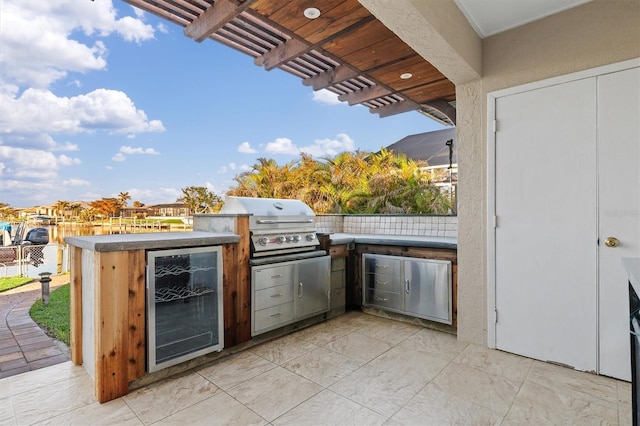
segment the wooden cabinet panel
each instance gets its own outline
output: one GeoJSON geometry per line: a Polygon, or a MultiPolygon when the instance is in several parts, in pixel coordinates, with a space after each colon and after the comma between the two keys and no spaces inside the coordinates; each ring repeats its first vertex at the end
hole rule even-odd
{"type": "MultiPolygon", "coordinates": [[[[135,330],[131,334],[129,327],[129,311],[136,313],[140,311],[144,312],[144,280],[139,290],[143,293],[141,306],[134,306],[141,301],[135,297],[131,299],[132,307],[129,303],[129,282],[131,269],[137,265],[138,253],[126,251],[100,253],[96,268],[96,275],[98,284],[95,289],[95,302],[94,329],[96,334],[95,345],[95,386],[96,396],[100,402],[105,402],[126,394],[128,390],[128,382],[138,377],[129,377],[129,374],[139,374],[139,369],[135,367],[129,370],[130,356],[133,355],[132,362],[144,364],[144,343],[140,347],[135,343],[140,339],[144,340],[144,327],[140,330],[135,330]],[[130,262],[133,257],[134,261],[130,262]]],[[[144,250],[141,255],[144,259],[144,250]]]]}

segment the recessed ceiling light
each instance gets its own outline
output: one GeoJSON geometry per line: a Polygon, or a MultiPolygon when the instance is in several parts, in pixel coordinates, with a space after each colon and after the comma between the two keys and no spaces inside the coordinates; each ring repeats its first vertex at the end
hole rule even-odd
{"type": "Polygon", "coordinates": [[[321,14],[320,10],[314,7],[309,7],[311,8],[306,8],[303,13],[304,13],[304,16],[310,19],[314,19],[318,18],[321,14]]]}
{"type": "Polygon", "coordinates": [[[411,73],[404,73],[400,75],[400,78],[403,79],[409,79],[413,77],[413,74],[411,73]]]}

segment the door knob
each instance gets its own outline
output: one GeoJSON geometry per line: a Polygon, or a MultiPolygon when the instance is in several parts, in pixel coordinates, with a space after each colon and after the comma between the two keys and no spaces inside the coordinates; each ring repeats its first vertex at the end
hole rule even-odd
{"type": "Polygon", "coordinates": [[[607,237],[604,242],[606,247],[616,247],[619,245],[619,241],[617,238],[613,237],[607,237]]]}

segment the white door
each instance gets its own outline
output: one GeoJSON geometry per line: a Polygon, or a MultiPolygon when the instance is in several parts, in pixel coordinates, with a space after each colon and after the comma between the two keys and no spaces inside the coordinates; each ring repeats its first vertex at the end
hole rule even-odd
{"type": "Polygon", "coordinates": [[[495,234],[496,284],[496,348],[537,359],[570,365],[582,370],[596,371],[597,336],[596,285],[597,235],[596,190],[596,81],[591,78],[496,98],[497,131],[495,140],[496,160],[495,184],[497,225],[495,234]]]}
{"type": "Polygon", "coordinates": [[[636,68],[496,98],[497,131],[495,140],[496,164],[495,187],[497,226],[495,233],[495,278],[497,321],[495,330],[496,348],[542,360],[562,363],[576,368],[626,380],[630,379],[627,281],[621,266],[621,257],[640,257],[640,68],[636,68]],[[605,243],[610,236],[620,241],[616,247],[608,247],[605,243]]]}
{"type": "Polygon", "coordinates": [[[640,257],[640,69],[636,68],[598,77],[598,120],[597,125],[598,145],[599,243],[599,374],[630,380],[630,354],[628,330],[628,288],[627,279],[621,267],[620,257],[640,257]],[[606,247],[605,240],[611,236],[620,241],[618,247],[606,247]]]}

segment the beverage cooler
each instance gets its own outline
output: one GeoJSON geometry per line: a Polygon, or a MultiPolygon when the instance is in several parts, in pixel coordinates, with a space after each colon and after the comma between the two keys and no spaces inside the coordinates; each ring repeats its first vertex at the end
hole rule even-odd
{"type": "Polygon", "coordinates": [[[147,368],[150,373],[214,351],[222,350],[224,344],[223,323],[222,276],[222,256],[220,247],[200,247],[193,248],[147,251],[147,368]]]}

